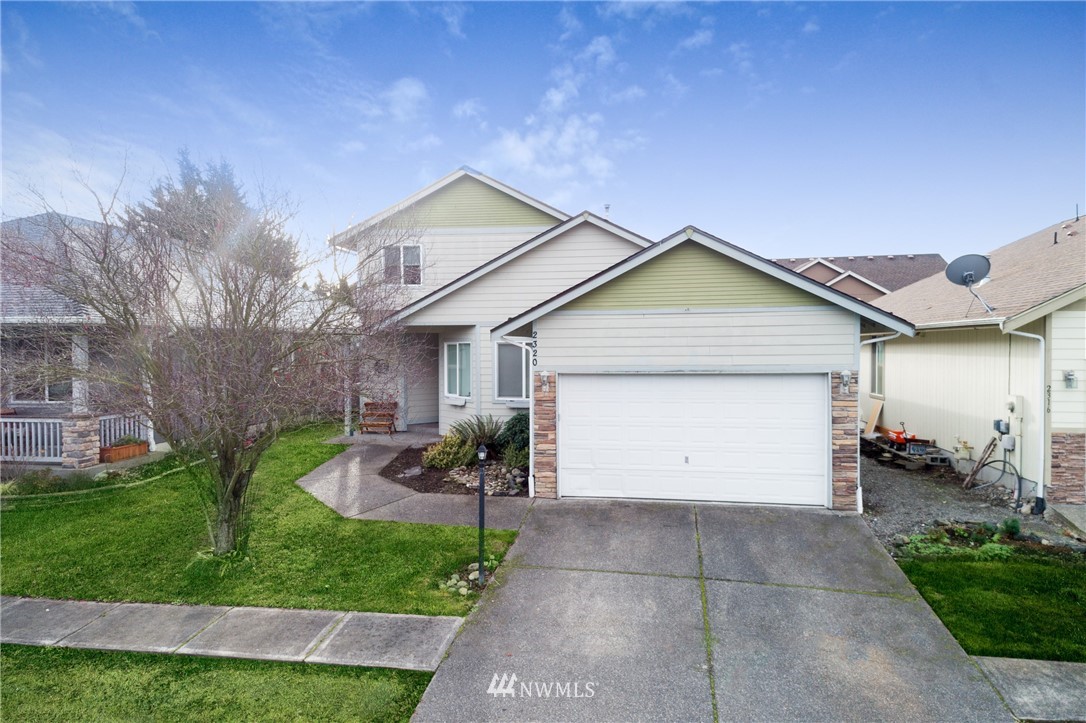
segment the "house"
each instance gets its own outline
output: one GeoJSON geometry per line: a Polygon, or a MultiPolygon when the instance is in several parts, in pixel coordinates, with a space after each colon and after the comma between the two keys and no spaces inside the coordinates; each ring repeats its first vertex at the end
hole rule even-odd
{"type": "Polygon", "coordinates": [[[403,305],[392,317],[406,330],[415,349],[415,368],[394,393],[400,409],[399,426],[437,422],[442,433],[456,420],[480,414],[507,417],[528,406],[530,353],[526,346],[490,340],[491,327],[651,244],[648,240],[587,212],[573,217],[465,166],[387,210],[331,238],[329,242],[369,257],[368,273],[403,290],[403,305]]]}
{"type": "Polygon", "coordinates": [[[1086,504],[1086,220],[1079,217],[1056,224],[990,252],[990,277],[973,288],[980,300],[964,287],[953,284],[940,272],[874,301],[877,306],[913,322],[919,334],[913,339],[897,338],[874,345],[863,357],[860,377],[867,380],[861,402],[866,418],[878,414],[876,404],[881,402],[881,418],[888,427],[904,421],[909,432],[924,438],[934,438],[939,446],[954,452],[960,466],[971,468],[995,432],[997,419],[1009,426],[992,459],[1001,461],[991,467],[989,478],[1017,471],[1027,483],[1024,492],[1051,503],[1086,504]],[[981,299],[995,310],[988,313],[981,299]]]}
{"type": "MultiPolygon", "coordinates": [[[[107,446],[120,437],[128,435],[147,438],[153,450],[156,442],[149,426],[139,415],[116,412],[104,414],[94,413],[87,382],[77,376],[57,378],[43,374],[49,357],[60,359],[56,366],[86,369],[92,355],[97,352],[93,330],[103,322],[99,316],[74,301],[16,274],[7,260],[0,267],[0,391],[3,414],[0,418],[0,461],[57,464],[78,469],[98,463],[99,446],[107,446]]],[[[52,234],[64,233],[68,229],[95,226],[95,222],[53,213],[48,213],[2,222],[2,233],[6,250],[25,242],[41,248],[52,234]]]]}
{"type": "Polygon", "coordinates": [[[855,511],[863,507],[858,475],[858,369],[863,336],[913,335],[913,326],[901,319],[690,226],[497,325],[490,333],[491,341],[530,345],[532,442],[530,485],[535,496],[670,499],[808,505],[855,511]]]}
{"type": "Polygon", "coordinates": [[[938,254],[904,254],[900,255],[871,255],[836,257],[782,258],[773,261],[807,277],[860,299],[869,302],[945,269],[947,262],[938,254]]]}

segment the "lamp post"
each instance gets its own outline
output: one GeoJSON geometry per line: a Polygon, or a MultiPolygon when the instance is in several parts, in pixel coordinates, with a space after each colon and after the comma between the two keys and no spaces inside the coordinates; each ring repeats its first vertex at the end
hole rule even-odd
{"type": "Polygon", "coordinates": [[[487,454],[487,448],[481,443],[477,450],[479,462],[479,513],[478,517],[479,543],[478,582],[481,588],[485,582],[484,547],[485,513],[485,477],[484,464],[487,454]]]}

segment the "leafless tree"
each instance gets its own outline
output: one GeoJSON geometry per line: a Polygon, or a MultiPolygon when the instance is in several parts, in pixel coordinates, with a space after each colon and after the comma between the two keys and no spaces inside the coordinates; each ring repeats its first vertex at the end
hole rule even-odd
{"type": "Polygon", "coordinates": [[[85,364],[61,371],[57,357],[49,358],[51,376],[69,373],[88,380],[94,405],[142,412],[175,449],[203,461],[205,512],[215,555],[240,552],[247,545],[253,472],[281,429],[316,419],[334,419],[341,413],[344,390],[381,394],[375,387],[413,365],[399,329],[386,321],[390,311],[398,307],[400,288],[366,275],[307,284],[302,279],[310,262],[285,227],[288,217],[281,199],[250,201],[225,162],[199,167],[182,152],[177,177],[160,180],[145,202],[122,207],[115,198],[98,200],[100,223],[87,224],[54,214],[54,227],[35,242],[4,240],[5,265],[27,281],[80,304],[100,322],[85,328],[94,351],[85,364]]]}

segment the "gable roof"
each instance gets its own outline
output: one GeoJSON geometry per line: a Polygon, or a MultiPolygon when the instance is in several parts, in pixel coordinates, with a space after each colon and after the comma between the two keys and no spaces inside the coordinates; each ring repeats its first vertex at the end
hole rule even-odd
{"type": "Polygon", "coordinates": [[[773,259],[774,262],[795,271],[802,272],[817,263],[821,263],[842,273],[851,272],[861,280],[892,292],[934,274],[942,272],[946,266],[946,262],[940,254],[907,254],[903,255],[880,255],[783,258],[773,259]]]}
{"type": "Polygon", "coordinates": [[[1027,315],[1052,301],[1061,300],[1057,307],[1080,298],[1086,291],[1086,216],[1058,223],[999,248],[987,255],[991,262],[990,280],[973,288],[995,311],[990,315],[966,288],[952,284],[943,273],[936,274],[876,300],[877,306],[909,319],[918,326],[965,326],[1010,322],[1011,328],[1028,322],[1027,315]]]}
{"type": "Polygon", "coordinates": [[[864,277],[851,271],[844,271],[843,273],[825,282],[825,286],[835,287],[838,283],[847,279],[854,279],[863,284],[883,294],[887,294],[891,291],[869,279],[864,277]]]}
{"type": "Polygon", "coordinates": [[[519,257],[556,237],[572,229],[585,224],[591,224],[642,247],[652,246],[651,241],[590,212],[585,211],[562,222],[479,266],[431,293],[406,306],[390,318],[397,320],[401,320],[423,309],[519,257]]]}
{"type": "Polygon", "coordinates": [[[494,328],[491,335],[493,339],[498,339],[525,325],[594,290],[687,241],[693,241],[747,266],[893,330],[911,336],[916,332],[913,326],[906,321],[848,295],[830,288],[746,250],[710,235],[692,226],[688,227],[634,254],[626,259],[494,328]]]}
{"type": "Polygon", "coordinates": [[[467,166],[462,167],[409,196],[405,199],[344,230],[329,237],[327,244],[349,249],[350,239],[361,232],[383,222],[442,190],[462,178],[470,178],[486,185],[551,217],[556,221],[565,221],[571,217],[566,213],[467,166]]]}
{"type": "MultiPolygon", "coordinates": [[[[76,323],[100,323],[102,317],[74,300],[41,285],[29,282],[22,278],[16,278],[9,263],[0,263],[0,322],[7,324],[76,323]]],[[[99,222],[52,212],[4,221],[0,226],[0,231],[6,244],[26,244],[45,253],[55,253],[54,235],[65,232],[66,228],[94,227],[101,226],[99,222]]]]}

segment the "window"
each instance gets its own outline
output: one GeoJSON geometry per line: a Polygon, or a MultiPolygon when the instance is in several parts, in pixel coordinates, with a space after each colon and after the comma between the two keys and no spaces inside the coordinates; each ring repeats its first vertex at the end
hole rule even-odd
{"type": "Polygon", "coordinates": [[[446,396],[471,397],[471,344],[467,342],[460,343],[450,343],[445,345],[446,361],[446,377],[445,392],[446,396]]]}
{"type": "Polygon", "coordinates": [[[885,359],[885,350],[884,346],[885,342],[877,342],[873,345],[872,354],[872,374],[871,393],[878,395],[884,395],[885,359]]]}
{"type": "Polygon", "coordinates": [[[413,245],[389,246],[384,249],[384,282],[389,284],[404,285],[420,285],[422,273],[421,257],[422,253],[421,246],[413,245]]]}
{"type": "Polygon", "coordinates": [[[11,370],[9,380],[11,401],[22,402],[53,402],[72,401],[72,379],[63,373],[63,369],[71,364],[71,340],[66,338],[5,339],[4,357],[11,370]]]}
{"type": "Polygon", "coordinates": [[[510,343],[500,342],[497,346],[497,398],[508,400],[524,400],[528,398],[530,373],[530,357],[526,349],[510,343]]]}

